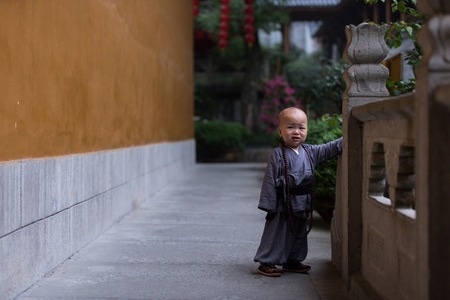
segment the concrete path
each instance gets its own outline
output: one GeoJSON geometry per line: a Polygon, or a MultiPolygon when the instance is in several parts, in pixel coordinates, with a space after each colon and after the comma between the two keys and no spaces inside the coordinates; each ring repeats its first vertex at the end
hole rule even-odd
{"type": "Polygon", "coordinates": [[[287,273],[278,278],[269,278],[256,273],[257,264],[253,262],[253,257],[258,246],[264,223],[265,214],[256,208],[265,165],[260,163],[237,163],[233,164],[198,164],[184,178],[179,178],[174,174],[173,183],[115,225],[17,298],[25,300],[36,299],[188,299],[196,300],[201,299],[346,299],[338,273],[330,261],[330,235],[328,226],[316,215],[315,226],[309,236],[310,249],[306,262],[313,267],[308,275],[287,273]]]}

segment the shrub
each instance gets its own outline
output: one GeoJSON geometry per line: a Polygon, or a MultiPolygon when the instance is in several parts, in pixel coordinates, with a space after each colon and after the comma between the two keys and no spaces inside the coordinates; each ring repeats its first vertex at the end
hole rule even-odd
{"type": "Polygon", "coordinates": [[[306,107],[309,115],[320,116],[325,113],[336,112],[340,112],[342,103],[342,94],[345,89],[345,83],[343,73],[348,64],[343,61],[331,62],[322,57],[315,55],[305,55],[290,63],[285,66],[284,72],[288,81],[295,89],[297,93],[303,100],[302,106],[306,107]]]}
{"type": "MultiPolygon", "coordinates": [[[[337,158],[334,158],[323,163],[317,166],[315,172],[315,188],[313,198],[315,210],[328,222],[331,222],[332,214],[334,209],[336,181],[337,158]]],[[[342,117],[339,115],[325,115],[316,120],[310,119],[308,122],[308,134],[307,143],[312,144],[321,144],[338,138],[342,136],[342,117]]]]}
{"type": "Polygon", "coordinates": [[[216,120],[210,121],[203,120],[205,121],[196,121],[195,126],[196,150],[197,160],[202,162],[209,161],[221,161],[230,160],[226,156],[229,152],[240,153],[244,150],[246,140],[248,137],[248,133],[245,127],[240,123],[220,121],[216,120]]]}

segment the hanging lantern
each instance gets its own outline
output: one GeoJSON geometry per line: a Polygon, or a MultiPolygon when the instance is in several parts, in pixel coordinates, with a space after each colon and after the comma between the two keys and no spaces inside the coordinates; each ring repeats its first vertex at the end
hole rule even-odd
{"type": "Polygon", "coordinates": [[[193,0],[193,13],[194,17],[197,17],[199,13],[199,0],[193,0]]]}
{"type": "Polygon", "coordinates": [[[244,24],[245,40],[248,46],[252,47],[255,41],[255,36],[254,19],[254,15],[253,0],[245,0],[244,19],[244,24]]]}
{"type": "Polygon", "coordinates": [[[220,49],[224,49],[228,46],[229,30],[229,23],[230,13],[229,0],[221,0],[220,22],[219,29],[219,47],[220,49]]]}

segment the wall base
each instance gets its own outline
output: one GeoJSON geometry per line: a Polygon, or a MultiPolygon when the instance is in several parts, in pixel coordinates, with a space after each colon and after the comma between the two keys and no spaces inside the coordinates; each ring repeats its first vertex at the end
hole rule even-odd
{"type": "Polygon", "coordinates": [[[0,295],[2,299],[10,299],[29,287],[73,254],[93,240],[132,210],[151,198],[157,192],[181,176],[188,169],[195,164],[195,140],[159,144],[91,153],[80,155],[17,161],[0,164],[0,178],[2,189],[2,196],[0,200],[0,295]]]}

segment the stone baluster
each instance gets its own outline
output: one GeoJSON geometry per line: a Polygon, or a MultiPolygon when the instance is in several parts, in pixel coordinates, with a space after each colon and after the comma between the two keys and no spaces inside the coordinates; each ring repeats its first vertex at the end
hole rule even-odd
{"type": "Polygon", "coordinates": [[[417,5],[420,11],[428,16],[428,21],[420,33],[419,40],[424,55],[423,60],[416,71],[417,76],[416,93],[416,185],[417,235],[418,244],[417,249],[418,262],[416,272],[419,276],[417,284],[419,288],[417,299],[445,299],[450,295],[450,222],[448,222],[450,215],[450,154],[447,144],[450,139],[450,0],[418,0],[417,5]]]}
{"type": "Polygon", "coordinates": [[[347,46],[343,56],[347,62],[351,64],[346,72],[347,94],[348,97],[385,97],[390,95],[386,87],[386,81],[389,75],[388,69],[380,63],[387,57],[389,49],[385,43],[384,36],[386,29],[386,25],[380,26],[368,23],[363,23],[357,26],[351,25],[346,26],[347,46]]]}
{"type": "Polygon", "coordinates": [[[389,75],[388,69],[380,63],[386,58],[389,50],[385,42],[384,37],[386,26],[379,26],[375,24],[363,23],[357,26],[352,25],[346,26],[347,46],[344,52],[344,58],[350,65],[344,74],[347,87],[343,97],[343,124],[344,146],[343,153],[340,161],[341,169],[337,189],[337,196],[332,226],[332,245],[333,261],[340,270],[345,282],[349,284],[350,276],[359,270],[361,265],[360,256],[360,250],[362,242],[361,190],[362,186],[362,132],[357,120],[351,117],[351,108],[363,104],[380,100],[390,95],[386,87],[386,81],[389,75]]]}

